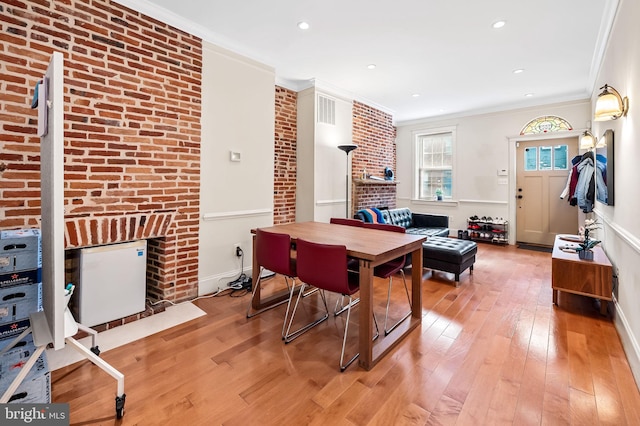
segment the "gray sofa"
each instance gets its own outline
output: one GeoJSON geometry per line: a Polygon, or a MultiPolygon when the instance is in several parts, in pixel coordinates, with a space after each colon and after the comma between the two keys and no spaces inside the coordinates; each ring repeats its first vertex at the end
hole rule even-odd
{"type": "MultiPolygon", "coordinates": [[[[407,233],[425,235],[429,237],[436,236],[448,237],[449,233],[448,216],[414,213],[408,208],[398,208],[394,209],[380,209],[380,213],[385,222],[404,227],[407,233]]],[[[355,217],[366,222],[372,221],[367,211],[362,210],[356,213],[355,217]]]]}

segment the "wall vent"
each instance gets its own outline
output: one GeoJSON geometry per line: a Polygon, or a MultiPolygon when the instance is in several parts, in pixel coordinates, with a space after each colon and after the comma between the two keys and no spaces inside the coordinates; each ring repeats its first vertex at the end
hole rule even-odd
{"type": "Polygon", "coordinates": [[[317,123],[335,125],[335,100],[322,95],[318,95],[317,100],[317,123]]]}

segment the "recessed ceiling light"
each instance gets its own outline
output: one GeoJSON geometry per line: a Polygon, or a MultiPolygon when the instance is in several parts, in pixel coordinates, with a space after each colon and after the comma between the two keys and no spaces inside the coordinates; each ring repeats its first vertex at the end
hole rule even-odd
{"type": "Polygon", "coordinates": [[[524,69],[516,69],[514,70],[513,71],[514,74],[519,74],[524,72],[524,69]]]}
{"type": "Polygon", "coordinates": [[[374,64],[370,64],[366,66],[368,67],[367,68],[371,70],[376,68],[376,65],[374,64]]]}
{"type": "Polygon", "coordinates": [[[534,96],[534,93],[527,93],[523,96],[528,97],[530,97],[534,96]]]}
{"type": "Polygon", "coordinates": [[[506,23],[506,21],[502,20],[501,20],[494,22],[492,25],[493,28],[496,29],[502,28],[506,23]]]}
{"type": "Polygon", "coordinates": [[[413,96],[412,97],[416,98],[421,96],[419,95],[421,94],[415,93],[411,95],[413,96]]]}
{"type": "Polygon", "coordinates": [[[306,30],[310,28],[310,24],[304,21],[300,21],[302,22],[298,22],[297,27],[302,30],[306,30]]]}

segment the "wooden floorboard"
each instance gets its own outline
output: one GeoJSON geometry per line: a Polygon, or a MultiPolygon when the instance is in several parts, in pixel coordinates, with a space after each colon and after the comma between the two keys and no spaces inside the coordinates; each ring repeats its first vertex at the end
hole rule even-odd
{"type": "MultiPolygon", "coordinates": [[[[473,274],[463,273],[457,288],[451,274],[424,269],[422,324],[370,371],[361,370],[356,363],[340,374],[338,364],[345,315],[330,319],[286,346],[280,338],[285,305],[247,320],[245,314],[249,296],[204,298],[195,302],[206,315],[100,355],[125,375],[126,406],[123,420],[115,420],[115,380],[85,360],[52,373],[52,402],[69,402],[72,425],[158,425],[177,424],[200,425],[563,425],[640,425],[640,395],[611,318],[600,316],[598,304],[591,298],[561,293],[558,307],[551,304],[551,254],[480,243],[473,274]]],[[[384,317],[387,283],[379,279],[374,293],[375,311],[380,324],[384,317]]],[[[399,276],[395,279],[392,315],[399,316],[408,308],[399,276]]],[[[357,306],[352,317],[347,352],[357,349],[357,306]]],[[[306,298],[306,315],[312,315],[319,306],[315,296],[306,298]]],[[[264,282],[266,292],[285,286],[277,277],[264,282]]]]}

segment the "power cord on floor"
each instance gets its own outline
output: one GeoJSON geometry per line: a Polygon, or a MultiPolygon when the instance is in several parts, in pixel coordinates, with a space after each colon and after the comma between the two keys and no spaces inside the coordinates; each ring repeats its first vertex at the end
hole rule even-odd
{"type": "MultiPolygon", "coordinates": [[[[252,278],[247,276],[243,271],[244,269],[244,251],[238,247],[236,249],[241,259],[240,273],[236,278],[231,281],[227,282],[227,288],[221,288],[219,287],[217,291],[206,295],[199,296],[195,298],[176,303],[170,300],[162,299],[154,302],[147,298],[147,303],[152,306],[165,302],[175,306],[181,303],[189,302],[193,302],[200,299],[204,299],[214,297],[221,297],[227,295],[230,297],[242,297],[251,292],[252,288],[252,278]]],[[[219,283],[224,278],[222,278],[217,282],[219,283]]]]}
{"type": "Polygon", "coordinates": [[[240,256],[241,260],[240,274],[237,278],[227,283],[228,287],[234,290],[245,290],[245,293],[251,291],[251,278],[249,277],[243,272],[244,268],[244,252],[240,247],[236,247],[236,254],[240,256]]]}

